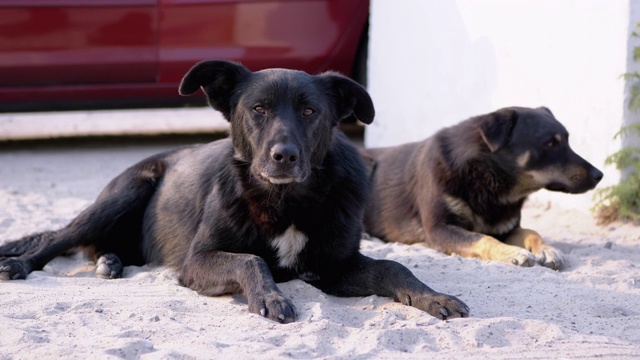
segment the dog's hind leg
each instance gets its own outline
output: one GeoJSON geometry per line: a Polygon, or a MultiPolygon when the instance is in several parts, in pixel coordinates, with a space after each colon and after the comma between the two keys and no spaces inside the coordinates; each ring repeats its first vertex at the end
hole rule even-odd
{"type": "Polygon", "coordinates": [[[530,251],[534,256],[537,263],[543,266],[556,270],[561,269],[565,263],[564,257],[561,251],[550,245],[546,244],[539,234],[535,231],[521,228],[517,228],[511,233],[505,241],[506,243],[524,248],[530,251]]]}
{"type": "Polygon", "coordinates": [[[108,253],[100,256],[96,262],[96,276],[101,278],[110,279],[118,278],[122,277],[124,266],[122,261],[116,254],[112,253],[108,253]]]}
{"type": "Polygon", "coordinates": [[[39,243],[37,247],[31,249],[15,257],[0,258],[0,279],[5,280],[25,279],[30,272],[42,269],[49,261],[71,249],[78,246],[95,247],[96,242],[109,241],[105,237],[111,227],[117,224],[117,218],[124,215],[123,211],[129,206],[116,197],[108,197],[95,203],[85,210],[65,227],[59,230],[39,243]]]}
{"type": "MultiPolygon", "coordinates": [[[[7,250],[12,250],[16,257],[0,257],[0,280],[25,279],[30,272],[41,269],[52,259],[75,247],[83,248],[98,256],[116,252],[105,259],[105,263],[109,268],[109,277],[118,277],[122,272],[116,268],[123,266],[118,257],[125,256],[132,258],[142,258],[140,246],[143,215],[149,200],[155,191],[157,182],[164,172],[164,163],[152,158],[131,167],[110,182],[93,204],[83,211],[66,226],[59,230],[47,233],[38,240],[32,240],[37,237],[27,237],[23,247],[19,246],[19,241],[7,244],[7,250]],[[129,234],[124,240],[117,238],[123,234],[129,234]]],[[[107,275],[107,270],[103,269],[97,276],[107,275]]]]}
{"type": "Polygon", "coordinates": [[[45,232],[28,235],[20,239],[8,242],[4,244],[0,245],[0,257],[14,257],[19,256],[35,249],[39,247],[44,243],[51,240],[55,235],[55,231],[45,231],[45,232]]]}

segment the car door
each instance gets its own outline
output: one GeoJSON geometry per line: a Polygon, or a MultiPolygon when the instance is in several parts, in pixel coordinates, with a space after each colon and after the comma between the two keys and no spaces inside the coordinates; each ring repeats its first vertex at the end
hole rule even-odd
{"type": "Polygon", "coordinates": [[[160,0],[160,17],[159,64],[158,77],[160,83],[179,82],[184,73],[196,62],[205,59],[219,59],[240,61],[251,70],[273,67],[282,67],[300,69],[312,73],[329,69],[350,73],[354,54],[368,15],[368,1],[364,0],[160,0]]]}
{"type": "Polygon", "coordinates": [[[158,0],[0,0],[0,86],[46,86],[154,82],[156,78],[157,54],[158,0]]]}

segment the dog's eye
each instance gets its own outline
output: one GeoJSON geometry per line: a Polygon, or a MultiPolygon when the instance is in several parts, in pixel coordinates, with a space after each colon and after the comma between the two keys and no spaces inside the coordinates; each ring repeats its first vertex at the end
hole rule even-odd
{"type": "Polygon", "coordinates": [[[562,135],[560,134],[556,134],[545,143],[545,147],[550,148],[554,148],[559,145],[562,141],[562,135]]]}
{"type": "Polygon", "coordinates": [[[314,110],[310,108],[306,108],[303,112],[303,116],[309,116],[315,113],[315,110],[314,110]]]}
{"type": "Polygon", "coordinates": [[[266,110],[261,106],[259,105],[257,105],[253,107],[253,110],[258,113],[262,115],[266,114],[266,110]]]}

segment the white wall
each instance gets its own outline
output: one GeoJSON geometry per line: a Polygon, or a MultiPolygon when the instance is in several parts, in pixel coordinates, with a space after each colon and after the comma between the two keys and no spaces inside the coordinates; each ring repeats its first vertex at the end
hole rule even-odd
{"type": "MultiPolygon", "coordinates": [[[[507,106],[548,106],[571,133],[570,141],[574,150],[605,172],[604,185],[617,182],[620,174],[613,168],[604,168],[604,157],[620,148],[620,142],[611,139],[624,122],[636,115],[626,110],[625,83],[619,76],[633,66],[630,50],[639,42],[629,38],[631,29],[639,19],[640,0],[628,0],[371,0],[371,11],[368,86],[376,107],[376,120],[366,129],[365,142],[367,147],[386,146],[423,139],[441,128],[472,116],[507,106]]],[[[592,206],[592,192],[582,195],[553,194],[545,190],[534,195],[536,199],[586,211],[592,206]]]]}

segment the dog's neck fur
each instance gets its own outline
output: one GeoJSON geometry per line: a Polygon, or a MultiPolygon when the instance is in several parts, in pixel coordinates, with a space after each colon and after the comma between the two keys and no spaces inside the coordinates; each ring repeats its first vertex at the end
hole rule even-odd
{"type": "Polygon", "coordinates": [[[327,185],[322,182],[320,173],[322,170],[318,167],[314,167],[310,176],[303,183],[276,185],[268,183],[254,176],[251,172],[249,163],[234,159],[234,167],[241,181],[241,185],[243,189],[242,196],[246,200],[251,218],[256,225],[260,226],[265,233],[278,234],[291,225],[290,213],[296,210],[291,208],[290,203],[295,199],[295,203],[300,204],[300,198],[304,198],[304,203],[310,205],[321,202],[328,192],[327,185]]]}
{"type": "Polygon", "coordinates": [[[452,127],[444,129],[435,135],[435,146],[439,147],[441,151],[440,168],[435,172],[440,174],[440,183],[447,195],[460,200],[475,214],[492,214],[483,220],[489,227],[494,226],[502,229],[502,224],[509,223],[511,228],[519,225],[519,216],[515,220],[512,214],[519,214],[527,194],[520,196],[505,197],[505,194],[513,194],[518,182],[518,176],[521,171],[516,165],[510,166],[507,162],[499,161],[500,154],[491,152],[481,137],[474,118],[452,127]]]}

